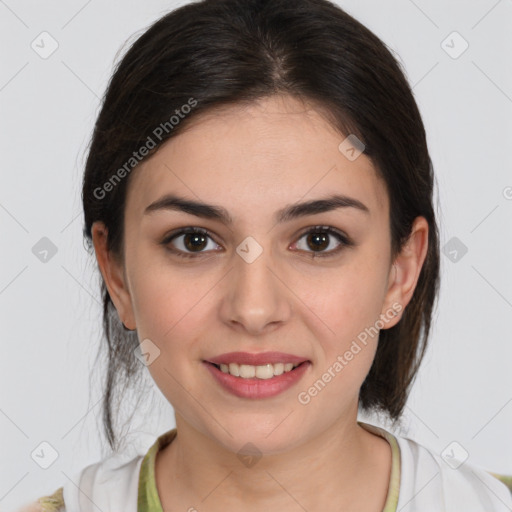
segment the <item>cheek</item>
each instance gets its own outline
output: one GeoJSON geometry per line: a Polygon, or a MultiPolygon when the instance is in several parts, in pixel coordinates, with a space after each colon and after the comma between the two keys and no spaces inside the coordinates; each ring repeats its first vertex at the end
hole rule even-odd
{"type": "Polygon", "coordinates": [[[331,334],[334,341],[334,349],[339,350],[368,327],[373,326],[379,318],[385,295],[386,279],[387,274],[384,265],[380,262],[365,260],[361,258],[354,258],[350,265],[326,272],[324,276],[309,280],[303,280],[301,286],[304,294],[307,298],[305,302],[318,317],[331,329],[327,331],[331,334]]]}
{"type": "MultiPolygon", "coordinates": [[[[154,252],[145,254],[142,248],[132,261],[130,280],[130,287],[132,302],[138,334],[141,341],[148,338],[158,346],[168,365],[172,365],[174,369],[181,372],[186,371],[186,366],[180,363],[186,359],[199,359],[201,355],[201,337],[204,345],[205,337],[200,332],[214,321],[215,302],[219,299],[217,289],[222,276],[219,272],[199,270],[198,267],[173,264],[160,255],[156,256],[154,252]]],[[[206,331],[209,336],[216,333],[206,331]]]]}
{"type": "Polygon", "coordinates": [[[138,334],[140,341],[148,339],[159,348],[159,356],[147,367],[155,383],[174,408],[186,416],[190,405],[190,396],[183,392],[183,386],[191,388],[197,376],[197,369],[204,347],[206,336],[201,331],[208,322],[213,304],[211,290],[216,281],[205,276],[201,279],[188,278],[179,272],[147,267],[145,271],[134,277],[132,284],[132,299],[138,334]],[[196,359],[198,363],[190,363],[196,359]]]}
{"type": "Polygon", "coordinates": [[[204,314],[203,307],[207,304],[206,295],[209,288],[207,280],[192,280],[181,277],[177,272],[167,276],[160,272],[147,271],[137,279],[132,287],[132,299],[139,337],[152,337],[160,343],[166,344],[167,349],[171,339],[185,339],[182,334],[188,331],[190,338],[190,328],[194,325],[201,325],[200,317],[204,314]]]}
{"type": "Polygon", "coordinates": [[[324,421],[328,422],[335,419],[340,410],[349,409],[358,396],[360,388],[370,369],[374,359],[379,339],[379,322],[384,294],[385,279],[382,275],[382,270],[375,266],[355,265],[339,272],[324,283],[323,293],[310,291],[308,300],[315,304],[311,308],[330,329],[324,335],[316,337],[316,351],[317,363],[312,379],[304,383],[297,398],[300,404],[306,405],[313,416],[322,416],[324,421]]]}

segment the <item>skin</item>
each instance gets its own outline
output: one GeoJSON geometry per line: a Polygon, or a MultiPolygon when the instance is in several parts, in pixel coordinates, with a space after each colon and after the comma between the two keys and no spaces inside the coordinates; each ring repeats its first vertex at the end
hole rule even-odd
{"type": "MultiPolygon", "coordinates": [[[[121,320],[129,329],[137,329],[140,341],[149,338],[161,353],[147,368],[175,411],[178,437],[156,456],[156,482],[164,509],[215,511],[241,509],[249,511],[271,507],[275,510],[336,510],[381,511],[387,494],[391,465],[390,444],[357,425],[358,393],[374,358],[379,337],[370,338],[367,344],[306,406],[298,402],[296,394],[309,388],[350,346],[353,340],[397,303],[404,309],[412,297],[427,251],[428,223],[421,216],[415,220],[410,239],[394,262],[391,257],[388,195],[371,161],[364,154],[351,161],[337,149],[344,138],[310,105],[287,96],[273,96],[247,106],[232,106],[198,118],[183,133],[165,143],[154,155],[140,164],[130,178],[126,206],[124,255],[120,260],[106,251],[107,231],[100,221],[93,225],[93,240],[99,266],[121,320]],[[257,400],[238,398],[220,388],[201,361],[230,351],[262,352],[274,350],[302,356],[313,363],[297,385],[275,397],[257,400]],[[289,204],[327,197],[334,193],[344,194],[365,203],[370,213],[351,208],[341,208],[275,224],[273,214],[289,204]],[[167,193],[222,206],[234,218],[231,225],[173,210],[144,213],[144,208],[167,193]],[[316,246],[307,243],[306,229],[318,225],[333,226],[355,243],[330,257],[312,257],[316,246]],[[181,258],[169,252],[169,246],[184,250],[184,235],[164,246],[160,242],[173,230],[190,226],[205,228],[213,234],[197,258],[181,258]],[[237,246],[250,235],[264,251],[250,264],[236,253],[237,246]],[[236,453],[249,441],[264,455],[252,468],[244,467],[236,453]]],[[[328,252],[341,243],[330,234],[328,252]]],[[[385,323],[384,329],[394,326],[400,319],[400,314],[385,323]]]]}

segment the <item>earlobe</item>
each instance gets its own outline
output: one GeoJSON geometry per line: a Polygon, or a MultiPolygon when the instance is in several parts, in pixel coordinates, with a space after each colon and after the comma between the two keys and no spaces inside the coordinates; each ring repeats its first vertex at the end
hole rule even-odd
{"type": "Polygon", "coordinates": [[[136,329],[130,295],[123,270],[123,266],[108,250],[107,244],[108,234],[108,230],[102,222],[97,221],[92,224],[92,239],[98,264],[109,294],[121,321],[127,329],[132,330],[136,329]]]}
{"type": "Polygon", "coordinates": [[[399,321],[402,313],[406,306],[411,300],[418,281],[421,270],[426,257],[428,246],[428,223],[424,217],[417,217],[414,221],[411,230],[411,234],[393,263],[388,284],[388,289],[385,297],[383,315],[389,309],[399,310],[392,305],[400,304],[399,314],[385,327],[390,328],[399,321]]]}

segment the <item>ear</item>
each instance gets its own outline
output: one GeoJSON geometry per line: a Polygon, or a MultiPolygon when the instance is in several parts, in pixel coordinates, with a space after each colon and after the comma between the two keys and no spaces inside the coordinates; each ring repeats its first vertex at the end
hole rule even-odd
{"type": "Polygon", "coordinates": [[[136,328],[131,299],[124,270],[124,265],[108,251],[107,246],[108,230],[102,222],[97,221],[92,224],[92,238],[96,256],[100,270],[112,301],[118,313],[120,319],[127,329],[133,330],[136,328]]]}
{"type": "Polygon", "coordinates": [[[414,221],[411,230],[411,234],[393,263],[388,278],[388,287],[383,306],[382,314],[388,318],[390,316],[385,314],[391,310],[398,312],[398,314],[388,321],[384,328],[388,328],[392,327],[398,323],[405,308],[412,298],[428,249],[428,232],[429,228],[428,223],[424,217],[417,217],[414,221]]]}

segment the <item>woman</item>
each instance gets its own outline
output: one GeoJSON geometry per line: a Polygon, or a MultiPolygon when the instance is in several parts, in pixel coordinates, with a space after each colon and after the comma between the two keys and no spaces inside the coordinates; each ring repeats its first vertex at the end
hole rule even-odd
{"type": "Polygon", "coordinates": [[[387,47],[371,32],[339,8],[324,0],[206,0],[184,6],[161,18],[135,42],[113,74],[94,132],[83,179],[84,233],[94,250],[103,280],[104,320],[109,360],[103,419],[111,448],[117,448],[112,404],[118,388],[132,383],[144,365],[175,411],[177,427],[161,435],[147,453],[126,462],[116,455],[85,468],[78,477],[38,503],[37,510],[263,510],[441,511],[503,511],[512,509],[510,490],[494,476],[457,458],[457,450],[443,457],[407,438],[357,420],[358,410],[382,412],[398,423],[427,344],[439,283],[438,232],[432,202],[434,177],[422,120],[406,79],[387,47]]]}

